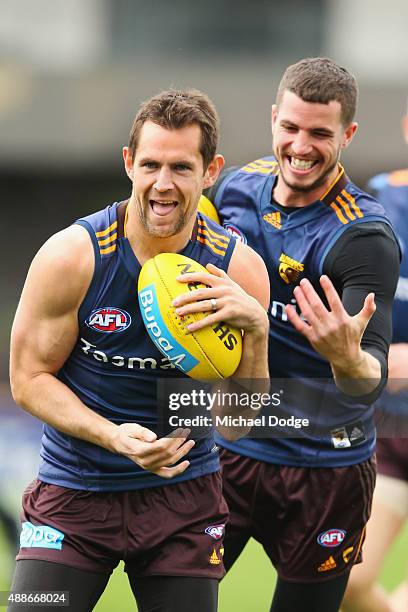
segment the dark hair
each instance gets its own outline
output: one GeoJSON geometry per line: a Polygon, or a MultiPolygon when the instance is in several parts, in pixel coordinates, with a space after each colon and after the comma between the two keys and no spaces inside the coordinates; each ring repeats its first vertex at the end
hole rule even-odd
{"type": "Polygon", "coordinates": [[[344,126],[349,125],[353,120],[356,110],[358,94],[358,87],[355,77],[344,68],[327,58],[316,57],[303,59],[288,67],[284,73],[278,88],[277,97],[278,107],[286,90],[294,93],[304,101],[326,104],[333,100],[339,101],[341,108],[341,119],[344,126]]]}
{"type": "Polygon", "coordinates": [[[136,116],[130,133],[129,148],[132,158],[134,159],[142,127],[146,121],[150,121],[169,130],[179,129],[191,125],[197,124],[201,130],[201,140],[200,151],[203,158],[204,169],[206,169],[216,154],[219,136],[219,120],[217,112],[211,100],[203,93],[194,89],[182,91],[178,90],[170,90],[162,92],[142,103],[136,116]]]}

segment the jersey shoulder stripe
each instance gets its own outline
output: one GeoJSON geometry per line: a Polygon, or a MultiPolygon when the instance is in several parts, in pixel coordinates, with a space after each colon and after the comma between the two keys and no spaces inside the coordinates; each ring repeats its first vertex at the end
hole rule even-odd
{"type": "Polygon", "coordinates": [[[260,158],[247,164],[241,168],[241,171],[247,173],[256,173],[264,175],[268,175],[274,173],[278,170],[278,165],[275,159],[268,158],[260,158]]]}
{"type": "Polygon", "coordinates": [[[200,243],[206,246],[216,254],[223,256],[226,254],[231,238],[225,230],[210,220],[205,218],[200,212],[197,217],[198,221],[197,226],[197,231],[196,240],[200,243]]]}
{"type": "Polygon", "coordinates": [[[102,257],[109,255],[115,252],[117,248],[118,230],[118,218],[117,216],[118,204],[113,204],[104,209],[80,219],[76,222],[86,227],[91,235],[93,240],[96,252],[102,257]]]}

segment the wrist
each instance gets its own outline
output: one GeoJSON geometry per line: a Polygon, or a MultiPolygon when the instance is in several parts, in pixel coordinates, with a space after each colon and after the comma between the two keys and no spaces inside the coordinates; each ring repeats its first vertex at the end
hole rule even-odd
{"type": "Polygon", "coordinates": [[[359,372],[364,365],[366,361],[366,355],[360,347],[356,354],[347,356],[342,355],[340,359],[336,360],[331,360],[330,363],[332,370],[338,373],[342,373],[351,375],[351,377],[355,377],[359,372]]]}
{"type": "Polygon", "coordinates": [[[116,454],[118,453],[117,446],[117,440],[119,432],[119,426],[113,423],[108,421],[106,425],[105,424],[101,433],[102,441],[102,446],[111,452],[116,454]]]}
{"type": "Polygon", "coordinates": [[[269,334],[269,322],[268,317],[266,312],[264,313],[266,314],[250,327],[244,330],[245,337],[251,337],[257,340],[268,338],[269,334]]]}

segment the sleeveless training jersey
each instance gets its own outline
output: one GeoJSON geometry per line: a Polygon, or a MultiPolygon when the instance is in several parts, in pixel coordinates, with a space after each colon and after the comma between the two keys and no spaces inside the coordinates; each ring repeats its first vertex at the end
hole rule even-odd
{"type": "Polygon", "coordinates": [[[309,426],[281,428],[274,425],[268,439],[245,438],[235,442],[226,441],[217,436],[217,441],[223,446],[238,453],[260,460],[277,464],[299,466],[344,466],[364,461],[372,454],[375,441],[371,407],[350,398],[339,391],[334,383],[329,363],[314,350],[309,343],[290,323],[285,312],[285,304],[296,304],[292,291],[303,277],[307,277],[322,298],[322,293],[319,283],[326,257],[341,235],[356,224],[374,221],[388,222],[380,204],[349,181],[341,167],[338,177],[324,197],[308,206],[285,213],[284,207],[274,204],[272,190],[278,174],[277,161],[271,156],[254,161],[226,176],[216,193],[215,202],[224,226],[233,236],[247,243],[262,256],[268,268],[271,290],[270,310],[269,366],[273,390],[280,392],[280,405],[277,411],[281,417],[309,418],[309,426]],[[281,387],[273,388],[273,379],[286,379],[287,386],[281,381],[281,387]]]}
{"type": "MultiPolygon", "coordinates": [[[[79,336],[71,354],[58,374],[58,378],[72,390],[86,406],[117,424],[134,422],[153,430],[157,429],[157,410],[156,387],[159,378],[174,378],[187,376],[168,359],[162,355],[150,339],[145,329],[139,309],[137,287],[141,267],[123,231],[123,220],[126,205],[116,203],[76,222],[89,231],[95,253],[95,271],[88,291],[79,311],[79,336]]],[[[188,455],[191,464],[184,473],[170,480],[165,479],[141,468],[129,459],[83,440],[71,437],[45,424],[42,444],[39,480],[71,488],[98,491],[116,491],[152,487],[188,480],[219,470],[219,462],[217,450],[211,431],[199,439],[188,455]]],[[[192,237],[181,253],[205,265],[211,263],[226,271],[235,245],[228,232],[198,212],[196,225],[192,237]]]]}
{"type": "MultiPolygon", "coordinates": [[[[368,186],[384,207],[395,229],[400,245],[402,256],[399,279],[393,305],[393,343],[408,343],[408,169],[378,175],[369,180],[368,186]]],[[[394,414],[408,415],[408,392],[402,392],[397,395],[384,392],[378,402],[378,406],[394,414]]]]}

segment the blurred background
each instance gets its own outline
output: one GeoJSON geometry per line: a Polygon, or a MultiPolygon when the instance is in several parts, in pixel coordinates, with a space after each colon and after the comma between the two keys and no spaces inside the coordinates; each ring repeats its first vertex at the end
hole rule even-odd
{"type": "MultiPolygon", "coordinates": [[[[408,91],[408,2],[404,0],[305,0],[206,0],[202,2],[177,0],[0,0],[0,176],[2,199],[0,334],[0,503],[11,517],[17,517],[21,490],[37,470],[41,425],[13,405],[8,391],[7,370],[10,327],[29,263],[45,238],[79,218],[129,194],[129,185],[121,164],[121,147],[126,143],[133,118],[141,101],[167,87],[196,87],[208,93],[218,108],[222,126],[221,150],[229,164],[239,164],[270,152],[270,109],[282,71],[290,64],[305,56],[328,55],[355,73],[360,84],[359,133],[344,157],[348,173],[355,182],[364,185],[368,177],[377,172],[406,166],[408,155],[399,129],[408,91]]],[[[0,588],[7,588],[12,546],[0,528],[0,588]]],[[[260,568],[250,579],[268,582],[272,575],[265,565],[265,576],[260,568]]],[[[244,607],[243,593],[235,610],[257,609],[244,607]]],[[[119,605],[100,609],[127,609],[124,602],[119,605]]],[[[243,580],[252,567],[243,565],[243,580]]],[[[236,592],[236,579],[229,596],[236,592]]],[[[222,612],[230,609],[225,602],[222,612]]]]}

